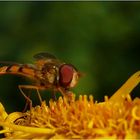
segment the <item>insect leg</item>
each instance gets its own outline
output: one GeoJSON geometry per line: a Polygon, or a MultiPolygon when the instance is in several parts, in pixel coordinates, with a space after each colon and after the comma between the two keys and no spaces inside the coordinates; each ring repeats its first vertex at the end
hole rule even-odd
{"type": "MultiPolygon", "coordinates": [[[[26,98],[26,103],[24,108],[22,112],[26,112],[27,108],[30,103],[26,98]]],[[[30,100],[30,91],[29,94],[27,96],[30,100]]]]}
{"type": "Polygon", "coordinates": [[[57,100],[56,95],[56,90],[54,88],[52,91],[52,97],[55,102],[57,100]]]}
{"type": "Polygon", "coordinates": [[[59,92],[69,100],[73,99],[72,98],[71,94],[72,96],[71,91],[65,89],[60,87],[56,88],[59,90],[57,91],[61,91],[59,92]]]}
{"type": "Polygon", "coordinates": [[[26,95],[23,91],[23,89],[33,89],[37,90],[38,97],[41,103],[42,101],[42,100],[41,96],[39,92],[39,89],[44,90],[42,89],[46,89],[45,88],[37,86],[29,85],[19,85],[19,90],[20,90],[22,94],[29,103],[30,107],[30,110],[32,106],[32,102],[31,99],[27,96],[26,95]]]}
{"type": "Polygon", "coordinates": [[[23,111],[24,113],[27,108],[28,104],[29,102],[30,108],[31,110],[32,106],[32,100],[24,93],[23,89],[27,89],[28,88],[24,85],[19,85],[18,87],[21,93],[24,97],[26,99],[26,103],[23,111]]]}
{"type": "Polygon", "coordinates": [[[40,103],[42,103],[42,99],[40,93],[39,94],[39,89],[37,87],[37,92],[40,103]]]}

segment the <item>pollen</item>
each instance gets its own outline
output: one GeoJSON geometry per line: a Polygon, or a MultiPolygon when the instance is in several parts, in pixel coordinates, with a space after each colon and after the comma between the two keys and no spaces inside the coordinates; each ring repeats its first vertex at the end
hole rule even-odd
{"type": "Polygon", "coordinates": [[[139,139],[140,127],[140,98],[137,97],[133,99],[131,97],[131,91],[139,84],[140,80],[140,71],[133,75],[123,84],[121,88],[116,91],[110,98],[107,96],[104,97],[104,102],[100,102],[94,101],[94,98],[91,94],[90,96],[84,95],[79,95],[78,99],[73,92],[71,100],[69,100],[65,97],[61,97],[56,101],[50,100],[48,105],[44,100],[41,104],[31,108],[31,109],[24,113],[20,112],[14,112],[10,114],[7,114],[2,104],[0,104],[0,126],[2,126],[0,133],[5,135],[3,139],[37,139],[55,139],[59,138],[64,139],[101,139],[105,138],[110,139],[139,139]]]}

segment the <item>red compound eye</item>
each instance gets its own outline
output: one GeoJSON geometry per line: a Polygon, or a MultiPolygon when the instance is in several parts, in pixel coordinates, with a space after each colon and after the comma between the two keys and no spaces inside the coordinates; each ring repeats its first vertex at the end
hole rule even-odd
{"type": "Polygon", "coordinates": [[[61,66],[59,71],[60,73],[60,82],[61,86],[66,87],[71,83],[73,76],[74,70],[73,72],[73,67],[71,65],[65,64],[61,66]]]}

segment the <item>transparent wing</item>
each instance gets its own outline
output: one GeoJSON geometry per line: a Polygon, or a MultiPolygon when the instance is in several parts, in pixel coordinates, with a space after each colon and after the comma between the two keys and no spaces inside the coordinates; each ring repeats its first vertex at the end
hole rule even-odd
{"type": "Polygon", "coordinates": [[[40,52],[42,53],[38,53],[33,56],[36,60],[38,60],[45,59],[43,60],[48,59],[57,59],[55,56],[47,52],[40,52]]]}
{"type": "Polygon", "coordinates": [[[23,64],[11,61],[0,61],[0,66],[22,66],[23,67],[24,66],[25,67],[37,69],[36,68],[34,64],[25,64],[21,63],[23,64]]]}
{"type": "Polygon", "coordinates": [[[0,61],[0,64],[5,65],[12,65],[16,64],[19,65],[19,63],[11,61],[0,61]]]}
{"type": "Polygon", "coordinates": [[[53,65],[58,66],[61,62],[53,55],[47,52],[43,52],[36,54],[32,57],[34,57],[36,61],[36,65],[40,71],[45,65],[53,65]]]}

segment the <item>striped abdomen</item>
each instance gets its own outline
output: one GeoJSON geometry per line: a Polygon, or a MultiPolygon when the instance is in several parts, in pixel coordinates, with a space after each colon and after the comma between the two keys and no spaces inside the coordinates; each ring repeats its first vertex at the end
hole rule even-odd
{"type": "Polygon", "coordinates": [[[18,65],[14,64],[16,65],[5,66],[1,66],[0,69],[0,75],[7,74],[12,74],[25,76],[31,78],[32,79],[36,78],[34,77],[35,75],[35,69],[31,67],[30,67],[27,65],[18,65]]]}

